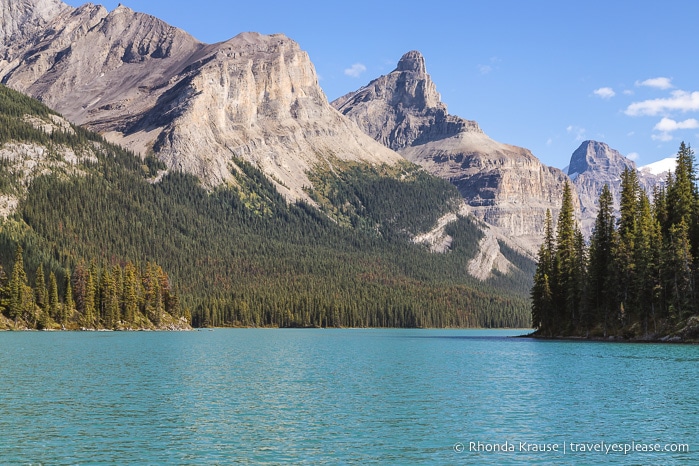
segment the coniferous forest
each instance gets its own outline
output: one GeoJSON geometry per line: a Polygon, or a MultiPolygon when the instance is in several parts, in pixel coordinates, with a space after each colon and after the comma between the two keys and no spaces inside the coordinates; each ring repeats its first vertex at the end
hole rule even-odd
{"type": "Polygon", "coordinates": [[[531,294],[532,302],[531,313],[536,335],[545,337],[570,336],[601,338],[608,337],[645,340],[661,339],[694,340],[699,338],[699,302],[695,279],[699,266],[699,196],[693,150],[683,142],[679,147],[675,172],[669,174],[664,186],[657,186],[651,194],[640,188],[636,170],[627,170],[623,173],[619,215],[615,218],[610,189],[606,185],[599,198],[599,211],[591,238],[587,245],[575,222],[570,185],[564,192],[561,211],[554,230],[552,218],[547,216],[545,238],[540,250],[531,294]]]}
{"type": "Polygon", "coordinates": [[[37,170],[28,179],[16,160],[0,159],[0,193],[18,197],[19,205],[0,224],[0,314],[7,327],[50,328],[165,328],[189,321],[193,326],[520,327],[529,325],[528,293],[535,264],[507,247],[503,251],[519,270],[480,283],[465,272],[482,234],[472,218],[460,218],[447,232],[453,237],[452,250],[444,254],[431,253],[426,246],[410,242],[411,233],[426,231],[461,200],[456,188],[408,163],[390,168],[334,161],[332,167],[320,166],[311,175],[314,187],[307,192],[319,208],[303,202],[287,203],[259,169],[241,160],[236,161],[234,185],[206,191],[195,177],[178,172],[164,173],[166,167],[152,156],[142,159],[80,127],[49,133],[29,123],[26,115],[45,119],[55,114],[37,102],[0,85],[0,144],[42,144],[54,166],[37,170]],[[66,148],[76,154],[89,154],[71,163],[61,161],[66,148]]]}

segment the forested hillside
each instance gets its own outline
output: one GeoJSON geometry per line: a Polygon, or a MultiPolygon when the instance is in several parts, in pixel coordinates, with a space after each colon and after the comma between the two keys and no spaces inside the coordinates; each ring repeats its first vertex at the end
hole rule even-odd
{"type": "MultiPolygon", "coordinates": [[[[167,276],[167,287],[160,287],[164,311],[176,318],[191,316],[194,326],[212,325],[273,326],[526,326],[529,321],[526,293],[530,285],[523,270],[482,283],[468,276],[465,268],[481,235],[473,221],[463,217],[449,229],[454,239],[452,253],[435,254],[409,241],[411,234],[429,229],[433,221],[459,201],[458,192],[446,182],[427,175],[410,164],[392,168],[355,164],[320,167],[312,175],[315,188],[308,190],[321,209],[304,203],[287,204],[261,172],[238,159],[234,186],[206,192],[195,177],[177,172],[163,174],[164,166],[152,158],[142,160],[80,128],[49,133],[26,123],[26,114],[45,119],[52,113],[36,102],[1,87],[2,141],[43,144],[56,163],[24,180],[18,175],[17,162],[6,158],[0,164],[0,191],[17,195],[20,204],[0,225],[0,258],[5,270],[13,270],[20,245],[28,284],[40,282],[38,271],[55,276],[59,304],[66,305],[68,283],[75,293],[75,272],[80,268],[94,271],[94,275],[120,276],[122,302],[118,315],[108,312],[99,315],[98,326],[112,327],[124,321],[124,276],[133,266],[142,285],[154,273],[167,276]],[[60,160],[66,145],[77,154],[93,153],[70,163],[60,160]],[[175,296],[176,308],[169,304],[163,293],[175,296]]],[[[528,261],[510,250],[511,259],[527,269],[528,261]]],[[[141,299],[141,314],[148,319],[145,298],[141,299]]],[[[77,309],[74,322],[85,322],[85,316],[77,309]]],[[[43,323],[52,326],[56,319],[43,323]]]]}
{"type": "Polygon", "coordinates": [[[648,340],[663,338],[686,341],[699,339],[699,297],[695,279],[699,270],[699,196],[693,150],[683,142],[678,150],[676,171],[668,176],[665,187],[655,189],[650,200],[649,194],[640,188],[636,171],[627,169],[622,174],[620,215],[618,219],[614,218],[611,192],[606,186],[599,198],[599,209],[589,247],[582,241],[582,235],[573,218],[570,186],[564,193],[562,209],[554,232],[551,217],[547,219],[545,240],[541,247],[532,292],[532,320],[539,336],[557,336],[615,337],[648,340]]]}

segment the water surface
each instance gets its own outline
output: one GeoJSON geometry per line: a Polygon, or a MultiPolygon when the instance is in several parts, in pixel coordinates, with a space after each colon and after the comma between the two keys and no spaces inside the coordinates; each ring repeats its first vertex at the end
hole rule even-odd
{"type": "Polygon", "coordinates": [[[699,346],[540,341],[509,337],[526,331],[441,330],[217,330],[178,333],[0,332],[0,464],[91,464],[276,464],[280,463],[331,464],[683,464],[699,460],[699,382],[697,376],[699,346]],[[633,444],[678,448],[674,444],[688,444],[690,452],[591,452],[571,451],[573,444],[601,448],[633,444]],[[532,445],[550,449],[544,452],[531,452],[532,445]]]}

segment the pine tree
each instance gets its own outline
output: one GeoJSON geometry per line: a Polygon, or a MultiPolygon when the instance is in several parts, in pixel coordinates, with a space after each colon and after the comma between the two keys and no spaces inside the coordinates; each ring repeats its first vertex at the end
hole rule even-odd
{"type": "Polygon", "coordinates": [[[35,302],[42,312],[48,312],[48,291],[46,287],[45,280],[45,275],[42,263],[37,267],[34,290],[35,296],[35,302]]]}
{"type": "Polygon", "coordinates": [[[635,248],[633,260],[636,268],[635,280],[632,286],[632,300],[634,312],[633,319],[642,324],[644,334],[649,334],[649,324],[651,319],[655,325],[656,311],[660,309],[660,291],[662,284],[660,280],[660,253],[662,249],[662,241],[660,225],[651,208],[649,200],[646,194],[642,192],[639,201],[639,216],[634,241],[635,248]]]}
{"type": "Polygon", "coordinates": [[[627,323],[627,309],[632,305],[633,293],[632,286],[636,279],[635,274],[636,265],[634,261],[635,251],[635,243],[639,206],[639,196],[641,191],[637,176],[636,171],[626,168],[622,174],[621,187],[620,215],[614,249],[614,269],[618,308],[611,320],[615,324],[619,322],[622,326],[627,323]]]}
{"type": "Polygon", "coordinates": [[[123,319],[126,323],[130,324],[134,322],[138,308],[138,285],[137,272],[135,266],[130,262],[128,262],[125,267],[124,273],[123,290],[123,319]]]}
{"type": "Polygon", "coordinates": [[[682,141],[677,156],[676,168],[674,173],[673,182],[668,188],[667,197],[670,225],[679,225],[683,220],[690,229],[694,220],[694,215],[696,203],[698,196],[695,181],[694,154],[691,148],[682,141]]]}
{"type": "Polygon", "coordinates": [[[64,303],[62,307],[60,322],[63,325],[68,322],[68,320],[73,314],[76,308],[75,300],[74,300],[71,281],[71,275],[70,270],[66,270],[66,287],[64,303]]]}
{"type": "Polygon", "coordinates": [[[8,305],[9,317],[16,321],[20,318],[26,318],[30,320],[34,319],[33,300],[31,298],[31,289],[27,284],[27,278],[23,262],[23,248],[18,244],[15,256],[15,260],[12,273],[8,285],[9,296],[8,305]],[[30,296],[26,296],[29,291],[30,296]]]}
{"type": "Polygon", "coordinates": [[[669,317],[675,320],[687,317],[694,309],[692,298],[693,292],[693,277],[691,247],[689,239],[689,228],[682,219],[679,224],[671,226],[664,254],[665,285],[668,292],[668,309],[669,317]]]}
{"type": "Polygon", "coordinates": [[[606,336],[607,324],[614,301],[612,267],[614,238],[615,232],[615,218],[613,214],[613,199],[609,186],[605,184],[599,198],[599,210],[590,241],[587,287],[587,311],[583,321],[585,327],[588,331],[596,324],[602,323],[604,335],[606,336]]]}
{"type": "Polygon", "coordinates": [[[95,302],[95,298],[97,293],[95,281],[93,278],[92,268],[87,270],[86,282],[85,285],[84,306],[82,319],[83,325],[87,328],[97,328],[97,316],[95,302]]]}
{"type": "Polygon", "coordinates": [[[579,319],[580,303],[580,285],[579,281],[580,270],[585,267],[580,262],[580,250],[579,243],[580,233],[575,221],[570,183],[565,184],[562,205],[556,228],[556,246],[554,262],[554,280],[551,287],[556,314],[554,328],[558,331],[570,332],[579,319]]]}
{"type": "Polygon", "coordinates": [[[57,282],[56,277],[52,270],[49,275],[48,302],[48,312],[51,318],[59,323],[63,323],[61,313],[62,313],[59,298],[57,282]]]}

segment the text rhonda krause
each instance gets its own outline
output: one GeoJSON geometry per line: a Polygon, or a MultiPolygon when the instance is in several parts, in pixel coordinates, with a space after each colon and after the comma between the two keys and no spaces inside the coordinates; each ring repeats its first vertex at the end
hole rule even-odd
{"type": "Polygon", "coordinates": [[[513,442],[507,441],[500,443],[468,442],[468,448],[464,448],[462,444],[455,445],[455,451],[460,451],[496,453],[512,453],[516,452],[533,453],[541,452],[546,453],[601,453],[606,454],[619,453],[624,454],[637,453],[689,453],[689,444],[673,443],[664,444],[637,442],[633,441],[629,443],[619,442],[611,443],[603,442],[572,442],[550,443],[513,442]]]}

